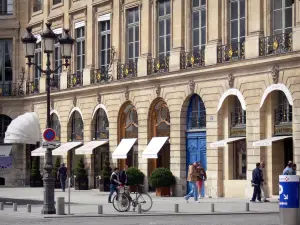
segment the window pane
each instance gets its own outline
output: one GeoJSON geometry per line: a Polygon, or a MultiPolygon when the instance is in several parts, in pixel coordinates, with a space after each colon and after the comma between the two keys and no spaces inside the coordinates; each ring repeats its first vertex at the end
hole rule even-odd
{"type": "Polygon", "coordinates": [[[77,42],[76,45],[77,45],[77,49],[76,53],[77,55],[81,55],[81,47],[80,42],[77,42]]]}
{"type": "Polygon", "coordinates": [[[139,27],[137,27],[139,26],[135,27],[135,41],[139,41],[139,27]]]}
{"type": "Polygon", "coordinates": [[[135,14],[135,22],[139,22],[139,8],[137,8],[139,7],[135,8],[134,12],[135,14]]]}
{"type": "Polygon", "coordinates": [[[135,45],[135,57],[139,57],[139,42],[136,42],[135,45]]]}
{"type": "Polygon", "coordinates": [[[279,11],[275,11],[273,15],[274,17],[274,21],[273,19],[274,23],[274,30],[281,29],[282,29],[282,12],[281,10],[279,11]]]}
{"type": "Polygon", "coordinates": [[[172,36],[167,36],[166,39],[166,51],[169,52],[170,50],[170,45],[171,47],[170,41],[170,37],[172,36]]]}
{"type": "Polygon", "coordinates": [[[159,22],[159,36],[163,36],[164,34],[164,20],[160,21],[159,22]]]}
{"type": "Polygon", "coordinates": [[[82,41],[82,53],[85,54],[85,41],[82,41]]]}
{"type": "Polygon", "coordinates": [[[206,26],[206,11],[205,10],[201,10],[201,27],[206,26]]]}
{"type": "Polygon", "coordinates": [[[292,8],[288,8],[286,9],[285,10],[285,28],[292,27],[292,8]]]}
{"type": "Polygon", "coordinates": [[[105,55],[106,51],[101,51],[101,65],[106,65],[106,60],[105,62],[106,53],[105,55]]]}
{"type": "Polygon", "coordinates": [[[199,11],[195,11],[197,12],[193,12],[193,28],[199,28],[199,11]]]}
{"type": "Polygon", "coordinates": [[[164,37],[160,37],[159,40],[159,53],[165,52],[164,51],[164,37]]]}
{"type": "Polygon", "coordinates": [[[238,17],[238,2],[231,2],[231,20],[239,18],[238,17]]]}
{"type": "Polygon", "coordinates": [[[195,7],[199,6],[199,1],[201,0],[193,0],[193,7],[195,7]]]}
{"type": "Polygon", "coordinates": [[[77,70],[80,70],[81,66],[81,58],[79,55],[77,58],[77,70]]]}
{"type": "Polygon", "coordinates": [[[243,37],[245,36],[245,19],[240,19],[240,36],[243,37]]]}
{"type": "Polygon", "coordinates": [[[293,1],[291,0],[285,0],[285,7],[292,7],[292,5],[293,1]]]}
{"type": "Polygon", "coordinates": [[[168,0],[165,2],[166,14],[166,15],[170,14],[170,1],[168,0]]]}
{"type": "Polygon", "coordinates": [[[101,32],[106,31],[106,25],[105,21],[102,21],[101,24],[101,32]]]}
{"type": "Polygon", "coordinates": [[[170,34],[170,19],[166,19],[166,35],[170,34]]]}
{"type": "Polygon", "coordinates": [[[106,54],[107,58],[107,64],[110,64],[110,50],[107,50],[107,56],[106,54]]]}
{"type": "Polygon", "coordinates": [[[81,37],[84,37],[85,35],[85,27],[81,27],[80,30],[81,28],[81,37]]]}
{"type": "Polygon", "coordinates": [[[129,42],[133,42],[133,29],[135,28],[131,27],[128,29],[128,40],[129,42]]]}
{"type": "Polygon", "coordinates": [[[84,69],[85,67],[85,55],[83,55],[82,58],[82,68],[80,69],[84,69]]]}
{"type": "Polygon", "coordinates": [[[206,43],[206,27],[202,28],[201,29],[201,45],[205,45],[206,43]]]}
{"type": "Polygon", "coordinates": [[[273,0],[273,5],[274,9],[281,9],[282,7],[282,0],[273,0]]]}
{"type": "Polygon", "coordinates": [[[158,5],[159,11],[159,16],[163,16],[164,14],[164,3],[162,2],[158,2],[159,6],[158,5]]]}
{"type": "Polygon", "coordinates": [[[12,81],[12,69],[10,68],[5,68],[5,81],[12,81]]]}
{"type": "Polygon", "coordinates": [[[201,6],[206,5],[206,0],[201,0],[201,5],[203,5],[201,6]]]}
{"type": "Polygon", "coordinates": [[[193,30],[193,46],[199,46],[199,30],[197,29],[195,30],[193,30]]]}
{"type": "Polygon", "coordinates": [[[130,10],[128,10],[128,21],[129,25],[131,23],[133,23],[134,17],[133,19],[134,14],[132,9],[130,10]]]}
{"type": "Polygon", "coordinates": [[[106,21],[107,25],[107,30],[110,31],[110,20],[106,21]]]}
{"type": "Polygon", "coordinates": [[[133,42],[132,44],[131,42],[128,46],[128,56],[129,58],[133,58],[134,46],[133,42]]]}
{"type": "Polygon", "coordinates": [[[110,38],[110,34],[108,34],[107,37],[107,44],[106,48],[110,48],[110,40],[111,42],[110,38]]]}
{"type": "Polygon", "coordinates": [[[238,21],[237,20],[235,21],[231,21],[231,38],[237,38],[238,36],[238,21]]]}
{"type": "Polygon", "coordinates": [[[104,36],[101,36],[101,49],[105,49],[106,47],[106,35],[102,35],[104,36]]]}
{"type": "Polygon", "coordinates": [[[240,18],[246,17],[245,16],[245,1],[243,0],[241,1],[240,2],[240,18]]]}

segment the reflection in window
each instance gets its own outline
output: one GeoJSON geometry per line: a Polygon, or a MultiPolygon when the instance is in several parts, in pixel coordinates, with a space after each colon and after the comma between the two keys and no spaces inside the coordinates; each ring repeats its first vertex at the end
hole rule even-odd
{"type": "Polygon", "coordinates": [[[13,13],[13,0],[0,0],[0,15],[12,15],[13,13]]]}
{"type": "Polygon", "coordinates": [[[290,105],[288,100],[286,96],[282,91],[278,91],[278,105],[276,110],[275,111],[275,124],[277,125],[281,123],[291,123],[292,121],[292,106],[290,105]]]}
{"type": "Polygon", "coordinates": [[[193,95],[190,100],[187,117],[187,129],[198,129],[205,128],[206,126],[206,112],[204,104],[202,100],[199,95],[193,95]]]}
{"type": "Polygon", "coordinates": [[[273,27],[273,33],[274,35],[278,34],[287,33],[291,33],[292,31],[292,23],[293,19],[292,18],[293,14],[292,7],[293,1],[291,0],[272,0],[272,5],[273,13],[272,17],[273,27]]]}
{"type": "Polygon", "coordinates": [[[51,128],[55,131],[56,135],[55,140],[58,141],[60,140],[60,129],[61,131],[60,123],[58,117],[54,112],[51,116],[51,128]]]}
{"type": "Polygon", "coordinates": [[[83,121],[79,112],[75,111],[72,116],[72,132],[71,137],[72,141],[79,140],[83,140],[83,134],[84,128],[83,121]]]}
{"type": "Polygon", "coordinates": [[[99,109],[98,110],[96,115],[95,132],[95,138],[96,140],[103,139],[109,139],[109,124],[107,116],[105,111],[101,108],[99,109]]]}
{"type": "Polygon", "coordinates": [[[137,62],[139,55],[139,9],[138,7],[134,7],[136,8],[129,9],[127,13],[127,33],[128,47],[127,45],[128,51],[128,60],[137,62]]]}
{"type": "Polygon", "coordinates": [[[230,0],[230,38],[231,44],[242,43],[245,41],[245,0],[230,0]]]}
{"type": "Polygon", "coordinates": [[[11,118],[5,115],[0,115],[0,142],[3,143],[4,141],[5,135],[5,131],[6,133],[7,128],[11,122],[12,120],[11,118]]]}
{"type": "Polygon", "coordinates": [[[159,58],[163,58],[170,55],[171,39],[171,15],[170,0],[159,0],[158,3],[158,48],[159,58]]]}
{"type": "Polygon", "coordinates": [[[111,43],[110,45],[111,37],[110,24],[110,20],[107,20],[99,22],[99,27],[100,33],[99,37],[100,53],[100,67],[102,70],[100,71],[105,71],[105,70],[110,63],[110,57],[111,43]]]}
{"type": "Polygon", "coordinates": [[[193,34],[192,38],[193,46],[193,50],[195,50],[204,49],[206,44],[206,0],[193,0],[192,17],[192,24],[193,34]]]}
{"type": "Polygon", "coordinates": [[[83,72],[83,70],[85,67],[85,28],[84,26],[76,29],[76,64],[76,71],[79,72],[83,72]]]}

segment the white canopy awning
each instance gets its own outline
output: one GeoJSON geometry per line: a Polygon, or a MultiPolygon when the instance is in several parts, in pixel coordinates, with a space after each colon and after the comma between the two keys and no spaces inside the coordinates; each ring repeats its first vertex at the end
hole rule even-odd
{"type": "Polygon", "coordinates": [[[42,147],[40,147],[36,149],[31,152],[31,156],[43,156],[44,158],[47,149],[42,147]]]}
{"type": "Polygon", "coordinates": [[[63,144],[59,147],[52,151],[52,155],[65,155],[69,152],[68,151],[78,146],[82,145],[82,142],[68,142],[64,144],[63,144]]]}
{"type": "Polygon", "coordinates": [[[41,131],[40,126],[39,119],[36,113],[32,112],[28,113],[26,113],[20,116],[13,120],[12,121],[8,127],[6,132],[5,135],[4,143],[8,143],[13,144],[13,143],[36,144],[37,142],[41,142],[41,131]]]}
{"type": "Polygon", "coordinates": [[[91,155],[93,154],[93,150],[98,147],[107,143],[108,143],[108,140],[103,140],[105,141],[93,141],[89,142],[86,144],[85,144],[81,147],[75,150],[75,154],[78,155],[83,155],[88,154],[86,155],[91,155]]]}
{"type": "Polygon", "coordinates": [[[1,145],[0,148],[0,157],[6,157],[10,156],[12,148],[12,145],[1,145]]]}
{"type": "Polygon", "coordinates": [[[165,143],[168,139],[170,137],[153,137],[142,154],[142,158],[146,159],[149,158],[158,158],[158,153],[161,149],[165,143]]]}
{"type": "Polygon", "coordinates": [[[253,142],[253,146],[255,147],[266,146],[272,146],[272,143],[278,141],[289,138],[292,138],[292,136],[275,136],[277,137],[273,137],[266,139],[264,139],[259,141],[253,142]]]}
{"type": "Polygon", "coordinates": [[[210,147],[215,148],[222,147],[226,146],[226,144],[241,140],[246,139],[245,137],[236,137],[234,138],[230,138],[223,140],[219,140],[221,141],[214,142],[210,144],[210,147]]]}
{"type": "Polygon", "coordinates": [[[113,151],[112,158],[115,159],[125,159],[127,158],[127,154],[130,150],[136,141],[138,139],[136,138],[125,139],[127,138],[121,140],[121,141],[114,152],[113,151]]]}

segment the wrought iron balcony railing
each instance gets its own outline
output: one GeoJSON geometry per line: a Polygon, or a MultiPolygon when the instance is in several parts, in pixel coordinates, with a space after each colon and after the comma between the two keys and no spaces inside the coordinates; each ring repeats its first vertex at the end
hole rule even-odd
{"type": "Polygon", "coordinates": [[[150,59],[147,60],[147,74],[149,75],[162,73],[169,72],[169,56],[167,56],[163,57],[150,59]]]}
{"type": "Polygon", "coordinates": [[[275,109],[275,125],[277,125],[287,123],[292,123],[292,110],[291,108],[287,109],[282,109],[283,108],[279,109],[275,109]]]}
{"type": "Polygon", "coordinates": [[[10,82],[8,83],[4,83],[0,84],[0,96],[17,96],[18,94],[18,85],[19,84],[10,82]]]}
{"type": "Polygon", "coordinates": [[[68,74],[67,79],[67,88],[71,88],[84,86],[83,85],[83,73],[80,71],[78,71],[74,74],[68,74]]]}
{"type": "Polygon", "coordinates": [[[231,115],[231,127],[245,127],[246,125],[246,112],[232,112],[231,115]]]}
{"type": "Polygon", "coordinates": [[[217,63],[221,63],[238,60],[241,60],[245,58],[245,42],[240,42],[235,44],[221,45],[217,47],[217,63]]]}
{"type": "Polygon", "coordinates": [[[34,81],[30,82],[26,82],[26,95],[37,94],[39,93],[39,81],[34,81]]]}
{"type": "Polygon", "coordinates": [[[199,117],[199,113],[197,112],[192,112],[190,116],[189,117],[187,126],[188,128],[188,130],[197,129],[201,129],[206,127],[206,115],[204,114],[199,117]]]}
{"type": "Polygon", "coordinates": [[[201,67],[205,65],[204,55],[204,49],[200,50],[195,50],[192,52],[186,52],[182,51],[180,57],[180,68],[183,69],[199,67],[201,67]]]}
{"type": "Polygon", "coordinates": [[[261,37],[259,40],[259,52],[260,56],[273,55],[285,53],[293,51],[292,50],[292,33],[282,33],[284,34],[274,35],[275,36],[261,37]]]}
{"type": "Polygon", "coordinates": [[[136,77],[137,75],[137,62],[133,61],[131,61],[131,62],[123,64],[119,63],[117,66],[117,79],[119,80],[129,78],[136,77]]]}
{"type": "Polygon", "coordinates": [[[50,81],[51,89],[52,91],[59,90],[60,88],[60,80],[59,76],[55,75],[57,76],[53,76],[50,81]]]}
{"type": "Polygon", "coordinates": [[[94,70],[91,74],[91,84],[95,84],[105,82],[109,82],[113,80],[113,77],[110,73],[109,75],[109,71],[108,67],[104,67],[104,66],[99,69],[94,69],[94,70]]]}

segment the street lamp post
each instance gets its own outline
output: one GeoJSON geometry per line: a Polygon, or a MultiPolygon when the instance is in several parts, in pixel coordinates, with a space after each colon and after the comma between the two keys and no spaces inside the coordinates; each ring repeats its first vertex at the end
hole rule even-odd
{"type": "MultiPolygon", "coordinates": [[[[51,128],[50,111],[50,92],[51,86],[50,82],[51,78],[51,74],[57,73],[60,68],[64,66],[67,68],[70,64],[69,63],[69,59],[71,58],[72,48],[74,41],[69,34],[69,29],[64,29],[64,33],[62,37],[58,39],[56,34],[52,31],[51,27],[51,23],[47,22],[46,27],[43,33],[41,34],[43,50],[47,57],[46,65],[46,69],[44,70],[38,65],[32,62],[32,60],[34,57],[35,46],[37,40],[32,33],[32,28],[26,28],[27,32],[25,34],[21,39],[24,46],[25,56],[28,60],[27,64],[29,67],[33,65],[42,73],[46,74],[47,103],[47,128],[51,128]],[[50,57],[53,52],[54,46],[57,39],[60,44],[62,58],[65,59],[65,63],[52,70],[51,67],[50,57]]],[[[54,214],[56,213],[54,197],[54,184],[55,178],[52,177],[52,149],[48,147],[45,156],[44,174],[43,178],[44,194],[44,202],[42,212],[42,214],[54,214]]]]}

